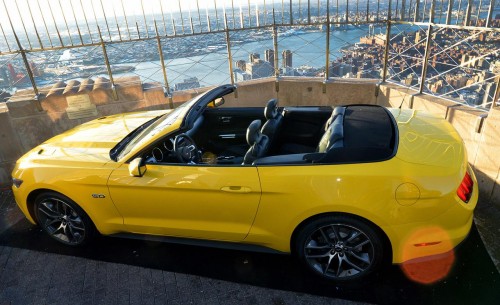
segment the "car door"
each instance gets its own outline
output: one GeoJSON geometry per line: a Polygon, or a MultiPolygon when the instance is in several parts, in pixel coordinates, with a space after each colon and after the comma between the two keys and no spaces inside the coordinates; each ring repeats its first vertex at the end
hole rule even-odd
{"type": "Polygon", "coordinates": [[[261,194],[259,178],[255,167],[249,166],[226,166],[204,165],[170,164],[147,164],[145,174],[141,177],[131,177],[126,163],[111,174],[108,184],[112,199],[124,219],[124,223],[130,232],[145,234],[149,234],[231,241],[240,241],[244,239],[249,231],[256,214],[261,194]]]}

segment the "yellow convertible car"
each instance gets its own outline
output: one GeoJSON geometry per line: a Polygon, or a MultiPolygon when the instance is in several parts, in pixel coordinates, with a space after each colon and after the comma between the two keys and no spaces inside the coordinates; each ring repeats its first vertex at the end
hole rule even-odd
{"type": "Polygon", "coordinates": [[[19,159],[13,172],[13,190],[17,203],[29,221],[40,226],[55,240],[71,246],[84,245],[97,234],[142,238],[293,253],[313,272],[325,278],[340,281],[356,280],[372,274],[388,260],[397,264],[448,252],[464,240],[470,230],[478,193],[476,178],[468,163],[463,141],[447,121],[419,111],[387,108],[371,105],[352,105],[332,107],[278,107],[276,99],[269,101],[266,107],[219,107],[224,103],[223,96],[234,92],[235,86],[225,85],[207,91],[173,110],[132,113],[103,117],[84,124],[46,141],[19,159]]]}

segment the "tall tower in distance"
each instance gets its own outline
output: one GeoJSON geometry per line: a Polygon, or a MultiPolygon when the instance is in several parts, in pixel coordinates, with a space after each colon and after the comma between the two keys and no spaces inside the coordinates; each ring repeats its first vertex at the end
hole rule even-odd
{"type": "Polygon", "coordinates": [[[265,60],[270,63],[273,68],[275,68],[274,65],[275,54],[273,49],[268,49],[266,50],[265,51],[265,60]]]}
{"type": "Polygon", "coordinates": [[[282,53],[282,63],[283,67],[292,67],[292,52],[289,50],[284,50],[282,53]]]}

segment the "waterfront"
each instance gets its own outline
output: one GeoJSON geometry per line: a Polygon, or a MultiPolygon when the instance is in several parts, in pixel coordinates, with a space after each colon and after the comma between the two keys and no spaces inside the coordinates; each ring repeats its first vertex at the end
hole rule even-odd
{"type": "MultiPolygon", "coordinates": [[[[188,78],[197,77],[201,86],[211,86],[230,82],[228,55],[226,48],[202,55],[180,58],[165,59],[168,81],[171,86],[188,78]]],[[[278,53],[284,50],[291,50],[293,54],[293,64],[295,68],[302,66],[308,66],[316,68],[323,68],[326,64],[326,34],[320,31],[302,33],[295,35],[278,37],[278,53]]],[[[347,30],[333,29],[331,33],[330,48],[330,62],[342,56],[339,48],[358,42],[360,38],[368,34],[368,26],[358,26],[347,30]]],[[[130,62],[120,65],[133,65],[136,71],[119,74],[119,76],[128,76],[139,75],[144,81],[164,83],[160,61],[130,62]]],[[[263,59],[265,49],[273,49],[273,40],[270,34],[268,39],[239,44],[231,47],[233,61],[248,60],[249,53],[259,53],[263,59]]],[[[375,33],[383,32],[385,28],[375,29],[375,33]]],[[[279,56],[279,66],[283,65],[282,60],[279,56]]],[[[99,76],[108,77],[104,74],[99,76]]]]}

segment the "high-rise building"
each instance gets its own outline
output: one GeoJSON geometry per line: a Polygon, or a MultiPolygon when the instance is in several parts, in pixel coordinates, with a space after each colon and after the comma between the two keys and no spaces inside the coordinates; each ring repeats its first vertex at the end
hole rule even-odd
{"type": "Polygon", "coordinates": [[[266,61],[260,59],[256,59],[252,63],[248,63],[246,66],[246,71],[244,71],[250,75],[252,79],[267,77],[269,77],[273,75],[274,74],[274,70],[270,63],[266,61]]]}
{"type": "Polygon", "coordinates": [[[250,53],[249,56],[249,62],[252,63],[256,61],[260,60],[260,54],[258,53],[250,53]]]}
{"type": "Polygon", "coordinates": [[[247,70],[246,69],[246,61],[244,60],[239,60],[235,62],[237,63],[236,64],[237,68],[243,71],[247,70]]]}
{"type": "Polygon", "coordinates": [[[273,68],[275,68],[274,64],[275,56],[274,50],[270,49],[266,49],[268,50],[265,50],[265,60],[270,63],[273,68]]]}
{"type": "Polygon", "coordinates": [[[292,67],[292,52],[289,50],[284,50],[282,53],[282,63],[283,67],[292,67]]]}
{"type": "Polygon", "coordinates": [[[240,82],[249,80],[251,79],[251,75],[246,72],[245,71],[238,68],[233,70],[233,74],[236,82],[240,82]]]}

